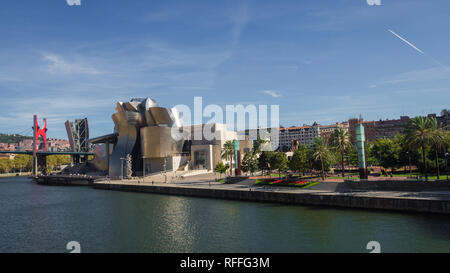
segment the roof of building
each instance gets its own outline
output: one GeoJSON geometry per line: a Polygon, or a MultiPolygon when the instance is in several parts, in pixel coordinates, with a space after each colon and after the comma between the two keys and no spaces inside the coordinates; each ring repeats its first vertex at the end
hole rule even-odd
{"type": "Polygon", "coordinates": [[[94,138],[89,139],[89,142],[93,144],[104,143],[108,142],[107,141],[112,143],[112,142],[116,141],[118,134],[119,133],[112,133],[114,134],[110,134],[94,138]]]}
{"type": "Polygon", "coordinates": [[[279,128],[279,130],[291,130],[302,129],[311,128],[311,126],[302,126],[298,127],[292,126],[293,127],[283,128],[279,128]]]}

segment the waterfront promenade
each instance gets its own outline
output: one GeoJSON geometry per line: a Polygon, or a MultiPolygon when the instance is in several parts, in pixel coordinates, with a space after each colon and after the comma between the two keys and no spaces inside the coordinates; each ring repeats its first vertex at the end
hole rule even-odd
{"type": "Polygon", "coordinates": [[[224,184],[219,182],[211,181],[211,175],[206,174],[182,179],[167,180],[163,177],[146,178],[144,183],[142,179],[124,180],[101,180],[93,183],[93,187],[97,189],[126,191],[176,195],[202,197],[237,200],[281,203],[297,205],[311,205],[341,207],[365,209],[376,209],[418,212],[425,212],[450,214],[450,191],[367,191],[351,189],[346,183],[330,182],[323,182],[306,189],[287,187],[259,186],[253,185],[252,180],[246,180],[233,184],[224,184]]]}

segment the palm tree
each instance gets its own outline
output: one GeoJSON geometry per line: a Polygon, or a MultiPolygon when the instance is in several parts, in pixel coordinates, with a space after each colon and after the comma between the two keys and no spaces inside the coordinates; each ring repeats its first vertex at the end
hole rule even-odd
{"type": "Polygon", "coordinates": [[[232,174],[233,165],[234,149],[234,145],[233,141],[230,140],[225,142],[222,151],[222,158],[230,161],[231,165],[230,166],[230,177],[232,174]]]}
{"type": "Polygon", "coordinates": [[[324,180],[325,172],[325,167],[324,163],[330,156],[330,152],[327,143],[322,139],[324,138],[317,137],[319,138],[315,138],[313,145],[313,156],[315,160],[320,160],[321,162],[321,175],[323,180],[324,180]]]}
{"type": "Polygon", "coordinates": [[[431,145],[432,145],[435,151],[435,160],[437,177],[438,181],[440,177],[439,163],[439,159],[438,154],[445,146],[445,132],[442,126],[442,125],[437,122],[436,118],[432,117],[434,118],[430,118],[432,127],[431,145]]]}
{"type": "Polygon", "coordinates": [[[422,158],[424,166],[424,173],[426,180],[428,179],[426,159],[426,147],[430,144],[434,134],[433,131],[433,123],[432,119],[424,117],[415,117],[408,121],[405,132],[406,132],[406,140],[408,144],[412,147],[421,147],[422,158]]]}
{"type": "Polygon", "coordinates": [[[258,136],[254,143],[254,153],[258,155],[260,155],[262,151],[262,146],[267,143],[269,142],[269,140],[265,140],[260,138],[260,136],[258,136]]]}
{"type": "Polygon", "coordinates": [[[346,152],[350,147],[351,146],[350,137],[348,131],[347,131],[342,128],[338,128],[334,130],[334,131],[331,138],[331,143],[333,147],[333,149],[340,153],[341,159],[342,177],[346,176],[345,175],[344,170],[345,172],[344,165],[344,156],[346,152]]]}
{"type": "Polygon", "coordinates": [[[225,173],[226,173],[227,170],[229,166],[224,164],[222,163],[224,162],[221,162],[217,163],[217,164],[215,168],[215,172],[218,172],[219,174],[219,178],[221,178],[221,175],[225,173]]]}

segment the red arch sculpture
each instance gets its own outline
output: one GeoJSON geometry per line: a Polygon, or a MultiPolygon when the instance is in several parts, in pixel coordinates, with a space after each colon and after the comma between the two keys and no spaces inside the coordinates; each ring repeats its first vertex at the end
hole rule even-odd
{"type": "Polygon", "coordinates": [[[39,137],[39,136],[43,136],[44,142],[44,150],[46,153],[47,149],[47,139],[46,135],[47,129],[47,121],[48,120],[44,119],[44,123],[45,123],[43,128],[40,128],[38,124],[37,117],[36,115],[35,117],[35,123],[36,125],[34,129],[35,131],[35,151],[37,151],[37,145],[39,137]]]}

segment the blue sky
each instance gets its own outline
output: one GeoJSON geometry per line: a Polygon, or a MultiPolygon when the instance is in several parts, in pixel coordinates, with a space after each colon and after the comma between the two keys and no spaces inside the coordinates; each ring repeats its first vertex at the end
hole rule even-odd
{"type": "Polygon", "coordinates": [[[65,0],[4,0],[0,12],[0,132],[12,133],[26,130],[31,127],[33,114],[48,118],[50,137],[66,138],[64,120],[88,117],[92,137],[112,132],[115,102],[136,97],[152,97],[161,105],[171,107],[177,104],[193,105],[193,96],[202,96],[205,104],[280,104],[280,124],[286,126],[308,124],[316,121],[322,124],[328,124],[361,115],[367,120],[384,118],[397,118],[401,115],[421,115],[449,108],[450,94],[450,57],[448,53],[450,21],[450,2],[446,0],[427,1],[423,0],[382,0],[382,6],[370,6],[363,0],[308,1],[304,0],[204,1],[151,1],[81,0],[81,6],[68,6],[65,0]],[[389,29],[400,35],[426,54],[422,54],[392,34],[389,29]]]}

